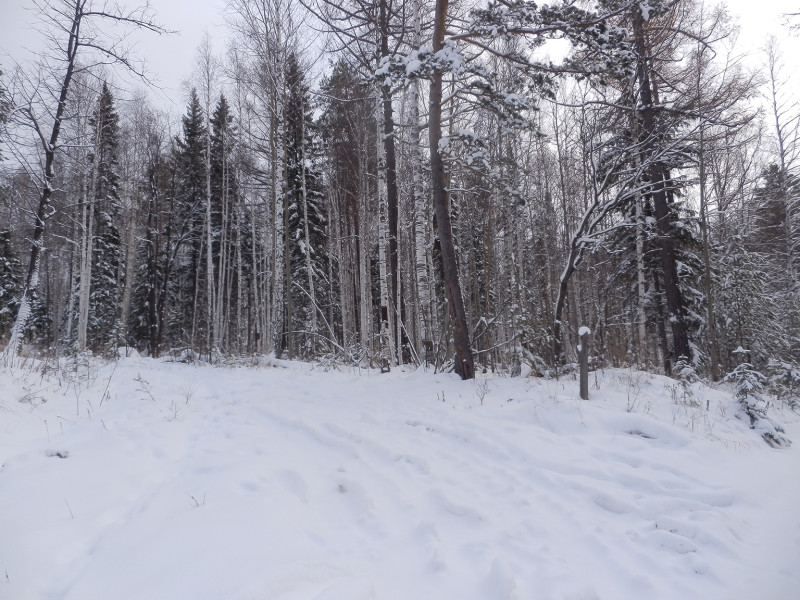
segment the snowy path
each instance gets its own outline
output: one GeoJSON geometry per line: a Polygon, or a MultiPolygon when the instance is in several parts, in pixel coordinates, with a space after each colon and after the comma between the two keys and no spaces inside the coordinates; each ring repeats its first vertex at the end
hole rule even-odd
{"type": "Polygon", "coordinates": [[[785,413],[796,446],[786,451],[771,450],[732,416],[733,403],[725,393],[697,387],[702,409],[675,402],[665,378],[616,370],[602,377],[589,402],[576,401],[577,383],[498,378],[465,384],[451,376],[417,372],[385,375],[325,373],[297,365],[262,369],[213,369],[135,359],[103,367],[90,390],[61,389],[31,376],[0,374],[0,577],[0,598],[21,599],[426,599],[740,599],[759,597],[790,600],[800,596],[800,426],[785,413]]]}

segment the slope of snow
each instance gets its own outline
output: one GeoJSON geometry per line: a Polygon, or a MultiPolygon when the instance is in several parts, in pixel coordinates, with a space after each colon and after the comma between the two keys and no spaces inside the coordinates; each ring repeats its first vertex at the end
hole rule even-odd
{"type": "Polygon", "coordinates": [[[577,381],[481,377],[474,383],[431,372],[335,373],[277,360],[259,368],[211,368],[125,357],[117,362],[43,375],[22,369],[0,374],[0,598],[85,600],[104,599],[343,599],[530,599],[609,600],[798,598],[800,584],[800,422],[789,410],[775,415],[796,445],[786,450],[772,449],[735,417],[735,403],[727,392],[694,385],[694,397],[685,397],[669,378],[613,369],[593,376],[590,402],[577,400],[577,381]]]}

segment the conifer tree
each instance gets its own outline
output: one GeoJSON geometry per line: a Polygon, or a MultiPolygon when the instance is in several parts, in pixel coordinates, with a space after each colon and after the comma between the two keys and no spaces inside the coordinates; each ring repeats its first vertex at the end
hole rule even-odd
{"type": "Polygon", "coordinates": [[[323,202],[322,177],[317,165],[314,138],[315,128],[312,115],[310,97],[299,62],[294,54],[290,54],[287,64],[287,82],[286,129],[288,218],[287,249],[290,259],[290,271],[285,292],[292,298],[287,305],[292,307],[289,335],[293,335],[293,331],[301,331],[307,334],[301,346],[307,354],[314,354],[319,314],[321,283],[326,271],[325,242],[326,217],[323,202]]]}
{"type": "Polygon", "coordinates": [[[118,223],[120,210],[118,165],[119,119],[115,109],[113,96],[105,82],[98,101],[98,106],[90,124],[99,129],[97,136],[98,143],[94,151],[97,155],[97,160],[90,156],[90,161],[97,166],[98,171],[94,202],[95,206],[93,256],[89,310],[88,336],[95,348],[108,350],[110,344],[115,344],[121,332],[119,317],[121,281],[121,241],[118,223]]]}
{"type": "Polygon", "coordinates": [[[0,231],[0,339],[4,339],[12,327],[19,305],[23,279],[23,268],[20,261],[11,248],[10,239],[10,231],[0,231]]]}
{"type": "Polygon", "coordinates": [[[176,215],[181,229],[177,234],[184,241],[178,253],[173,288],[175,312],[171,316],[170,327],[174,343],[184,343],[195,349],[199,341],[204,340],[208,325],[204,309],[205,290],[203,244],[203,234],[205,191],[205,158],[206,146],[205,121],[197,91],[192,89],[186,114],[182,118],[182,135],[176,141],[177,196],[175,200],[176,215]]]}
{"type": "Polygon", "coordinates": [[[154,357],[158,357],[163,342],[172,342],[167,337],[169,310],[176,259],[185,238],[184,229],[177,213],[176,190],[176,168],[173,154],[166,152],[163,147],[157,122],[151,122],[145,171],[146,189],[143,212],[144,235],[137,249],[139,268],[137,272],[133,294],[131,317],[132,332],[139,348],[154,357]]]}

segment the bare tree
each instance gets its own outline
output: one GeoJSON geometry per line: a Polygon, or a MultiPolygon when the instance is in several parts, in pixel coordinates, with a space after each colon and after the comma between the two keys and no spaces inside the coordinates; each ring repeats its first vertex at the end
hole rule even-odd
{"type": "Polygon", "coordinates": [[[41,172],[36,175],[41,189],[31,239],[30,259],[19,309],[9,342],[3,353],[3,362],[11,362],[17,355],[22,334],[31,312],[31,298],[38,286],[46,223],[51,211],[50,206],[54,183],[56,155],[59,149],[59,140],[73,78],[77,71],[84,70],[95,64],[119,65],[141,77],[145,76],[142,66],[135,62],[125,41],[129,29],[143,29],[158,33],[167,32],[154,22],[152,12],[148,4],[129,10],[114,2],[95,2],[91,0],[35,0],[41,26],[41,32],[49,48],[35,71],[25,72],[18,69],[18,83],[14,100],[19,108],[18,114],[34,133],[42,153],[41,172]]]}
{"type": "Polygon", "coordinates": [[[272,279],[267,306],[271,316],[270,320],[272,349],[279,355],[285,346],[290,357],[294,354],[293,337],[290,333],[292,309],[290,287],[288,280],[290,275],[288,245],[288,218],[286,186],[287,166],[286,145],[286,68],[289,55],[296,50],[303,18],[298,6],[287,0],[228,0],[228,7],[232,11],[231,24],[240,35],[239,40],[247,50],[251,58],[248,81],[260,101],[257,115],[262,122],[257,147],[263,159],[270,192],[266,226],[272,229],[264,233],[268,247],[272,249],[270,260],[272,279]]]}
{"type": "Polygon", "coordinates": [[[208,321],[207,330],[207,348],[210,357],[219,343],[221,324],[219,317],[221,311],[216,299],[216,289],[218,284],[221,288],[221,281],[216,283],[213,266],[213,243],[211,173],[211,117],[212,105],[219,68],[218,62],[213,53],[212,44],[210,35],[206,32],[198,48],[196,58],[196,76],[199,80],[205,116],[205,225],[204,223],[206,254],[205,258],[206,266],[206,312],[208,321]]]}
{"type": "Polygon", "coordinates": [[[777,144],[778,164],[782,176],[780,193],[785,214],[786,267],[790,283],[791,302],[795,305],[800,295],[800,284],[798,277],[800,246],[800,200],[790,189],[788,183],[791,176],[797,177],[800,160],[800,102],[787,89],[786,81],[781,78],[778,72],[782,70],[783,62],[777,41],[771,37],[766,47],[769,88],[768,96],[771,115],[774,125],[773,133],[777,144]]]}

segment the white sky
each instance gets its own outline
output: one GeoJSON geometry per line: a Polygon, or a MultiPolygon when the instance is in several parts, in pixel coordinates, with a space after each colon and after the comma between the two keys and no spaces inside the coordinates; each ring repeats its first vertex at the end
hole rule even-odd
{"type": "MultiPolygon", "coordinates": [[[[165,92],[156,94],[155,102],[178,114],[183,112],[186,93],[182,83],[191,73],[197,48],[206,29],[211,34],[215,49],[219,54],[225,49],[227,32],[224,25],[225,0],[151,0],[159,23],[171,30],[178,30],[177,34],[166,36],[143,34],[139,37],[138,52],[147,62],[151,73],[165,92]]],[[[800,0],[726,0],[731,12],[739,18],[741,26],[740,42],[743,51],[754,53],[753,60],[760,60],[756,50],[762,46],[769,34],[775,34],[781,41],[788,68],[795,69],[794,57],[800,57],[800,38],[797,34],[789,35],[787,28],[781,25],[781,15],[788,12],[800,12],[800,0]]],[[[33,0],[0,0],[0,66],[7,74],[12,62],[9,56],[21,61],[26,61],[25,47],[35,48],[38,42],[38,34],[31,28],[33,0]]],[[[125,4],[136,5],[138,0],[123,0],[125,4]]],[[[795,73],[784,73],[788,79],[795,73]]]]}
{"type": "MultiPolygon", "coordinates": [[[[225,0],[149,0],[155,11],[158,24],[177,33],[162,36],[151,32],[143,32],[135,35],[137,55],[146,61],[149,73],[164,92],[154,91],[154,102],[178,114],[183,112],[186,94],[182,84],[192,73],[196,51],[206,31],[211,35],[215,52],[221,53],[225,50],[227,32],[224,19],[225,0]]],[[[30,56],[29,48],[35,48],[39,42],[38,33],[32,28],[34,4],[31,0],[0,0],[0,65],[6,74],[10,71],[11,61],[9,55],[21,62],[30,56]]],[[[141,3],[136,0],[122,0],[123,5],[136,6],[141,3]]]]}

